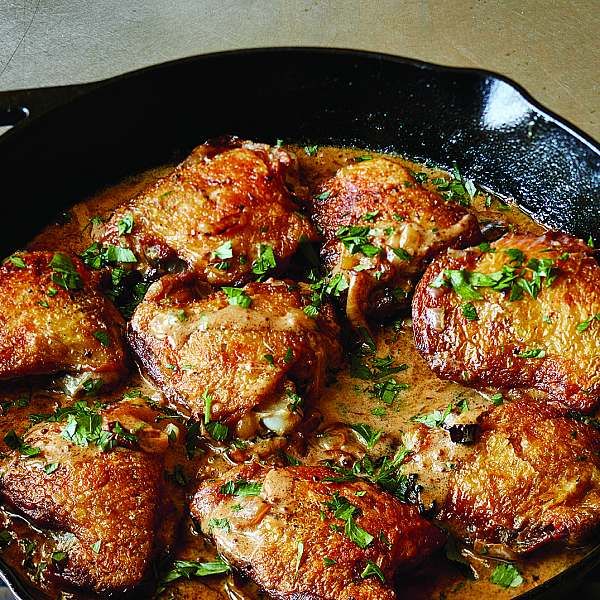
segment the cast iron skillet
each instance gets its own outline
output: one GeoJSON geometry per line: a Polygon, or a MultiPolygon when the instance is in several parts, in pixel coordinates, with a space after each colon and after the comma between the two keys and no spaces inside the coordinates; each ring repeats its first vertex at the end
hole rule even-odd
{"type": "MultiPolygon", "coordinates": [[[[179,159],[204,139],[228,133],[268,142],[278,140],[356,146],[391,152],[449,167],[456,161],[465,175],[505,197],[514,198],[520,206],[542,224],[600,242],[600,147],[596,142],[535,102],[523,89],[503,77],[484,71],[443,67],[394,56],[348,50],[312,48],[267,48],[202,55],[159,65],[95,83],[51,88],[0,92],[0,125],[16,125],[0,138],[4,224],[0,246],[2,256],[23,245],[62,210],[97,189],[143,169],[179,159]]],[[[586,557],[549,582],[518,597],[524,599],[560,597],[600,560],[600,545],[586,557]]],[[[0,562],[0,573],[21,600],[32,600],[12,571],[0,562]]]]}

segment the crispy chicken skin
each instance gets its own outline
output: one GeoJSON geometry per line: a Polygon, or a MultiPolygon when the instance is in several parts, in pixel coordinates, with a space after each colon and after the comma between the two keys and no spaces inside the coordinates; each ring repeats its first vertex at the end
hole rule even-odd
{"type": "MultiPolygon", "coordinates": [[[[479,437],[473,446],[464,446],[461,458],[454,457],[454,469],[447,472],[447,494],[437,518],[456,535],[474,544],[477,551],[498,552],[497,545],[505,550],[500,553],[526,554],[548,543],[558,541],[571,545],[583,544],[597,530],[600,523],[600,432],[593,427],[560,413],[557,409],[529,398],[506,403],[482,414],[478,420],[479,437]]],[[[440,435],[445,436],[445,446],[453,445],[446,433],[422,427],[421,441],[414,449],[416,455],[437,453],[434,464],[446,453],[441,452],[440,435]]],[[[426,459],[421,464],[422,468],[430,468],[426,459]]]]}
{"type": "Polygon", "coordinates": [[[128,333],[130,343],[147,372],[173,404],[199,418],[205,415],[204,393],[211,395],[210,420],[233,424],[238,422],[238,436],[247,437],[244,431],[254,432],[259,418],[269,428],[281,434],[300,419],[299,412],[292,414],[286,412],[297,390],[306,401],[317,398],[323,386],[327,367],[337,365],[341,352],[337,339],[339,328],[335,321],[332,308],[325,303],[316,319],[306,316],[302,308],[309,303],[310,292],[305,285],[272,280],[247,284],[243,289],[244,297],[251,302],[248,308],[232,304],[224,291],[203,293],[189,275],[164,278],[153,285],[133,316],[128,333]]]}
{"type": "Polygon", "coordinates": [[[123,320],[116,308],[98,291],[93,277],[77,257],[59,253],[37,251],[17,253],[0,265],[0,300],[2,307],[0,314],[0,378],[4,379],[60,372],[75,374],[90,373],[108,383],[119,379],[126,371],[122,330],[123,320]],[[60,268],[66,265],[72,265],[75,274],[65,287],[62,273],[52,266],[51,261],[60,268]]]}
{"type": "Polygon", "coordinates": [[[356,600],[395,599],[392,587],[395,571],[414,566],[443,544],[444,536],[442,532],[419,516],[417,508],[403,503],[366,482],[336,483],[325,480],[329,477],[335,477],[335,473],[326,467],[296,467],[278,468],[264,467],[254,463],[229,472],[222,479],[206,482],[194,496],[191,512],[200,523],[203,531],[211,536],[219,552],[238,569],[247,574],[272,597],[277,599],[356,600]],[[372,540],[363,548],[348,536],[344,517],[338,518],[332,503],[337,497],[338,505],[348,503],[354,507],[352,522],[372,536],[372,540]],[[258,495],[244,496],[227,493],[226,485],[234,486],[241,481],[253,482],[261,486],[258,495]],[[381,569],[385,583],[365,570],[370,561],[381,569]]]}
{"type": "Polygon", "coordinates": [[[302,239],[316,240],[316,233],[308,219],[298,212],[299,206],[289,188],[296,185],[296,159],[282,148],[231,138],[200,145],[169,175],[161,179],[114,212],[98,241],[129,247],[143,264],[168,270],[171,263],[180,259],[199,276],[211,283],[221,285],[246,281],[252,277],[253,262],[257,259],[261,245],[271,245],[278,269],[282,270],[302,239]],[[231,243],[231,252],[217,251],[225,243],[231,243]],[[119,224],[133,218],[131,227],[124,227],[119,224]]]}
{"type": "Polygon", "coordinates": [[[424,269],[427,260],[447,247],[460,247],[473,244],[480,237],[479,227],[475,216],[456,204],[449,204],[438,194],[428,190],[417,182],[409,170],[393,160],[379,158],[343,167],[322,186],[320,197],[325,197],[324,201],[314,200],[313,217],[325,240],[322,255],[328,270],[344,274],[349,284],[346,314],[354,325],[365,326],[365,317],[376,317],[404,303],[411,280],[424,269]],[[364,229],[363,241],[370,245],[365,252],[340,240],[341,228],[352,225],[364,229]]]}
{"type": "Polygon", "coordinates": [[[151,562],[159,550],[172,546],[183,501],[182,492],[167,481],[162,473],[168,461],[169,441],[164,429],[166,422],[154,423],[157,413],[145,406],[125,401],[102,413],[103,430],[115,432],[115,424],[119,423],[129,435],[134,430],[137,442],[119,437],[115,448],[104,451],[91,442],[84,446],[68,440],[65,430],[70,422],[43,422],[34,426],[23,438],[24,443],[42,451],[31,459],[14,450],[3,460],[0,493],[9,506],[26,516],[34,524],[58,534],[58,547],[67,553],[66,559],[55,565],[55,576],[74,586],[101,592],[119,591],[136,585],[146,576],[151,562]],[[48,474],[48,465],[58,465],[48,474]]]}
{"type": "Polygon", "coordinates": [[[549,233],[540,237],[527,234],[508,234],[491,245],[492,252],[484,252],[478,248],[461,251],[449,251],[431,264],[416,289],[413,301],[413,328],[417,347],[435,373],[443,378],[479,386],[518,387],[532,387],[547,392],[551,400],[577,410],[590,411],[597,405],[600,392],[600,325],[594,318],[583,331],[582,323],[600,312],[600,267],[585,244],[566,235],[549,233]],[[447,270],[499,275],[503,268],[516,269],[515,273],[529,286],[537,275],[549,269],[548,273],[539,276],[541,283],[537,299],[516,284],[516,291],[523,297],[511,300],[511,288],[499,292],[487,287],[472,288],[481,299],[471,299],[478,320],[470,320],[464,312],[465,298],[460,296],[451,285],[439,285],[437,278],[447,270]],[[530,259],[537,259],[538,265],[530,263],[530,259]]]}

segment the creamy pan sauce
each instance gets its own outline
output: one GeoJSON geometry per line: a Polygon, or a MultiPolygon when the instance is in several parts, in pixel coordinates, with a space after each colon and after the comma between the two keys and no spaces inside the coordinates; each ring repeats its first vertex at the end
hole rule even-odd
{"type": "MultiPolygon", "coordinates": [[[[469,412],[459,417],[472,420],[482,410],[490,407],[489,397],[495,390],[480,393],[455,383],[440,381],[429,369],[414,348],[409,317],[400,315],[399,320],[379,330],[377,336],[378,356],[391,356],[395,364],[406,364],[407,368],[394,376],[399,384],[394,401],[387,403],[373,393],[373,383],[352,376],[349,369],[339,372],[307,419],[316,423],[319,413],[324,420],[317,431],[310,434],[306,447],[292,444],[286,451],[305,464],[329,458],[341,449],[351,454],[365,452],[344,436],[343,423],[367,423],[383,433],[373,452],[377,452],[406,441],[403,437],[412,416],[444,407],[461,399],[467,399],[469,412]]],[[[465,564],[461,565],[438,556],[414,572],[399,575],[398,597],[416,600],[425,598],[467,600],[478,598],[510,598],[536,586],[555,575],[583,556],[585,549],[564,551],[545,550],[516,563],[523,577],[523,583],[515,588],[505,589],[489,582],[490,575],[498,561],[474,554],[466,549],[454,551],[465,564]]],[[[147,183],[170,170],[166,167],[142,174],[103,191],[72,208],[67,222],[50,225],[30,244],[30,248],[66,249],[80,254],[90,243],[94,216],[107,217],[113,208],[141,190],[147,183]]],[[[19,518],[6,512],[1,514],[0,526],[11,532],[18,542],[4,545],[1,557],[36,589],[36,597],[43,591],[50,598],[84,598],[55,588],[45,577],[44,568],[54,550],[54,541],[19,518]]],[[[250,600],[262,597],[252,584],[230,576],[184,581],[168,584],[159,597],[178,599],[190,598],[250,600]]],[[[369,151],[328,147],[307,153],[303,148],[291,147],[300,160],[302,174],[312,193],[322,180],[356,157],[375,156],[369,151]]],[[[30,412],[44,412],[53,402],[52,393],[38,388],[35,381],[4,387],[4,401],[27,399],[30,405],[19,408],[19,403],[0,417],[0,435],[24,421],[30,412]]],[[[497,221],[539,234],[544,229],[514,207],[480,192],[471,204],[481,220],[497,221]]],[[[214,550],[197,534],[189,518],[182,529],[180,547],[175,558],[181,560],[214,560],[214,550]]],[[[220,448],[207,448],[207,452],[197,460],[198,479],[228,469],[232,464],[220,448]]],[[[123,389],[140,388],[144,394],[162,402],[161,394],[138,376],[133,376],[123,389]]],[[[424,503],[435,496],[436,472],[426,479],[420,477],[424,503]]],[[[427,171],[431,179],[445,174],[404,160],[415,171],[427,171]]],[[[149,590],[138,597],[152,597],[153,591],[149,590]]],[[[118,400],[123,390],[118,390],[113,397],[118,400]]]]}

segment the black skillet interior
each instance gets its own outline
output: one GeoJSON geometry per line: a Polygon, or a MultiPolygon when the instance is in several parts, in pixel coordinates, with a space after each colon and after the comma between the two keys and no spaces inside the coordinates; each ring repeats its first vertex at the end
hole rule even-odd
{"type": "MultiPolygon", "coordinates": [[[[0,139],[0,164],[3,172],[5,225],[0,243],[1,256],[19,247],[69,205],[98,189],[142,169],[179,159],[194,146],[208,138],[228,133],[269,142],[277,140],[356,146],[399,153],[448,167],[455,161],[467,177],[507,197],[511,197],[540,223],[600,242],[600,146],[540,106],[515,84],[489,72],[441,67],[385,55],[345,50],[306,48],[279,48],[238,51],[200,56],[153,67],[94,84],[0,93],[0,124],[18,124],[0,139]]],[[[568,584],[600,560],[600,548],[559,580],[568,584]]],[[[521,596],[522,598],[547,597],[550,585],[521,596]]]]}

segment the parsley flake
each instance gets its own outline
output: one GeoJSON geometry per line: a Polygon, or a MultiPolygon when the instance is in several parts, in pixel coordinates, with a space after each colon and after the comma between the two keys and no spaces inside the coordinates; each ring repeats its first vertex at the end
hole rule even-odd
{"type": "Polygon", "coordinates": [[[491,582],[499,586],[506,588],[512,588],[520,586],[524,581],[523,577],[515,566],[511,564],[502,563],[495,568],[490,577],[491,582]]]}
{"type": "Polygon", "coordinates": [[[71,258],[65,254],[56,251],[49,264],[53,271],[52,280],[54,283],[67,290],[77,290],[83,287],[83,282],[71,258]]]}
{"type": "Polygon", "coordinates": [[[125,214],[118,222],[117,227],[118,235],[120,236],[131,233],[133,228],[134,220],[132,214],[125,214]]]}
{"type": "Polygon", "coordinates": [[[111,345],[111,341],[107,331],[100,330],[96,330],[93,334],[95,338],[99,341],[102,346],[108,347],[111,345]]]}
{"type": "Polygon", "coordinates": [[[239,306],[246,309],[250,307],[252,300],[243,289],[234,287],[221,287],[222,291],[226,294],[229,304],[235,306],[239,306]]]}

